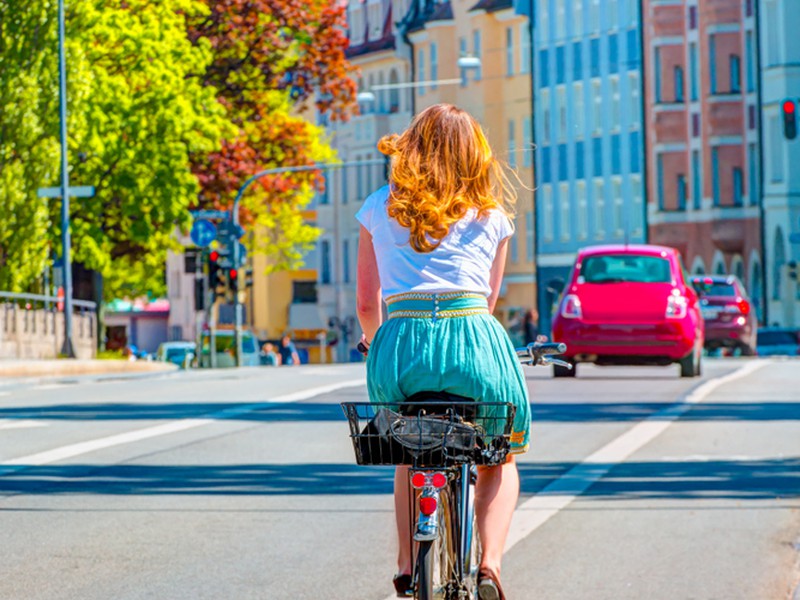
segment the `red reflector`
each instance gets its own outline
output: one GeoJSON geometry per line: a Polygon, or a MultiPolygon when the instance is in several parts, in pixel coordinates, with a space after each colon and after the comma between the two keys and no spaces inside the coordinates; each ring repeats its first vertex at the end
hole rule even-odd
{"type": "Polygon", "coordinates": [[[442,473],[434,473],[432,477],[432,485],[437,488],[442,488],[446,485],[447,481],[446,476],[442,473]]]}
{"type": "Polygon", "coordinates": [[[428,516],[432,515],[436,510],[437,506],[437,502],[436,498],[430,497],[422,497],[419,502],[420,512],[425,515],[428,516]]]}
{"type": "Polygon", "coordinates": [[[412,475],[411,481],[413,488],[420,488],[424,487],[426,480],[425,474],[421,472],[417,472],[412,475]]]}
{"type": "Polygon", "coordinates": [[[737,305],[741,314],[746,315],[750,312],[750,306],[749,302],[743,299],[737,302],[737,305]]]}

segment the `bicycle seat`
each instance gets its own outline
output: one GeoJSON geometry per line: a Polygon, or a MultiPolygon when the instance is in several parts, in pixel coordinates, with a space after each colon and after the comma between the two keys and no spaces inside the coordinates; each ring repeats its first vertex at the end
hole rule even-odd
{"type": "Polygon", "coordinates": [[[414,394],[403,401],[398,412],[405,415],[416,415],[420,414],[449,416],[455,414],[468,421],[474,421],[477,416],[477,408],[474,399],[442,391],[423,391],[414,394]]]}

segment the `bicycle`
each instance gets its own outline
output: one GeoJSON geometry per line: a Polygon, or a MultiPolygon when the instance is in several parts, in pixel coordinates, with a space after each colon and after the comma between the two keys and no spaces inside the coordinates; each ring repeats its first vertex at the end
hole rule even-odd
{"type": "MultiPolygon", "coordinates": [[[[382,404],[366,402],[350,402],[341,404],[350,426],[350,434],[358,465],[408,465],[410,484],[415,492],[412,496],[412,544],[416,544],[416,558],[412,574],[413,597],[418,600],[476,600],[481,551],[475,523],[474,488],[477,478],[477,465],[494,466],[505,462],[510,446],[510,436],[516,408],[510,403],[488,403],[434,391],[419,393],[399,404],[382,404]]],[[[568,363],[551,357],[566,351],[566,344],[536,342],[515,350],[521,363],[533,366],[556,364],[569,367],[568,363]]]]}

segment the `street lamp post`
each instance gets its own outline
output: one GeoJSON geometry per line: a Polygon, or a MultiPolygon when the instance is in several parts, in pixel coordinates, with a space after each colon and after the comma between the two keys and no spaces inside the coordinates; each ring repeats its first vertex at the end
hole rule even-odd
{"type": "Polygon", "coordinates": [[[65,336],[61,354],[69,358],[76,358],[72,338],[72,278],[70,252],[70,224],[68,159],[67,150],[67,115],[65,41],[65,13],[64,0],[58,0],[58,38],[59,60],[59,98],[61,153],[61,225],[63,276],[64,288],[64,329],[65,336]]]}

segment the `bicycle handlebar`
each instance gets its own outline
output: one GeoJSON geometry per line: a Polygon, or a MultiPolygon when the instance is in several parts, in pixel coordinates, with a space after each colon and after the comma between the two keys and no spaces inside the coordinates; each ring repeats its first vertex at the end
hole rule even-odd
{"type": "Polygon", "coordinates": [[[516,348],[516,353],[522,364],[534,366],[539,365],[557,365],[568,368],[573,368],[569,362],[553,358],[553,355],[562,354],[566,352],[567,348],[566,344],[558,342],[533,342],[524,347],[516,348]]]}

